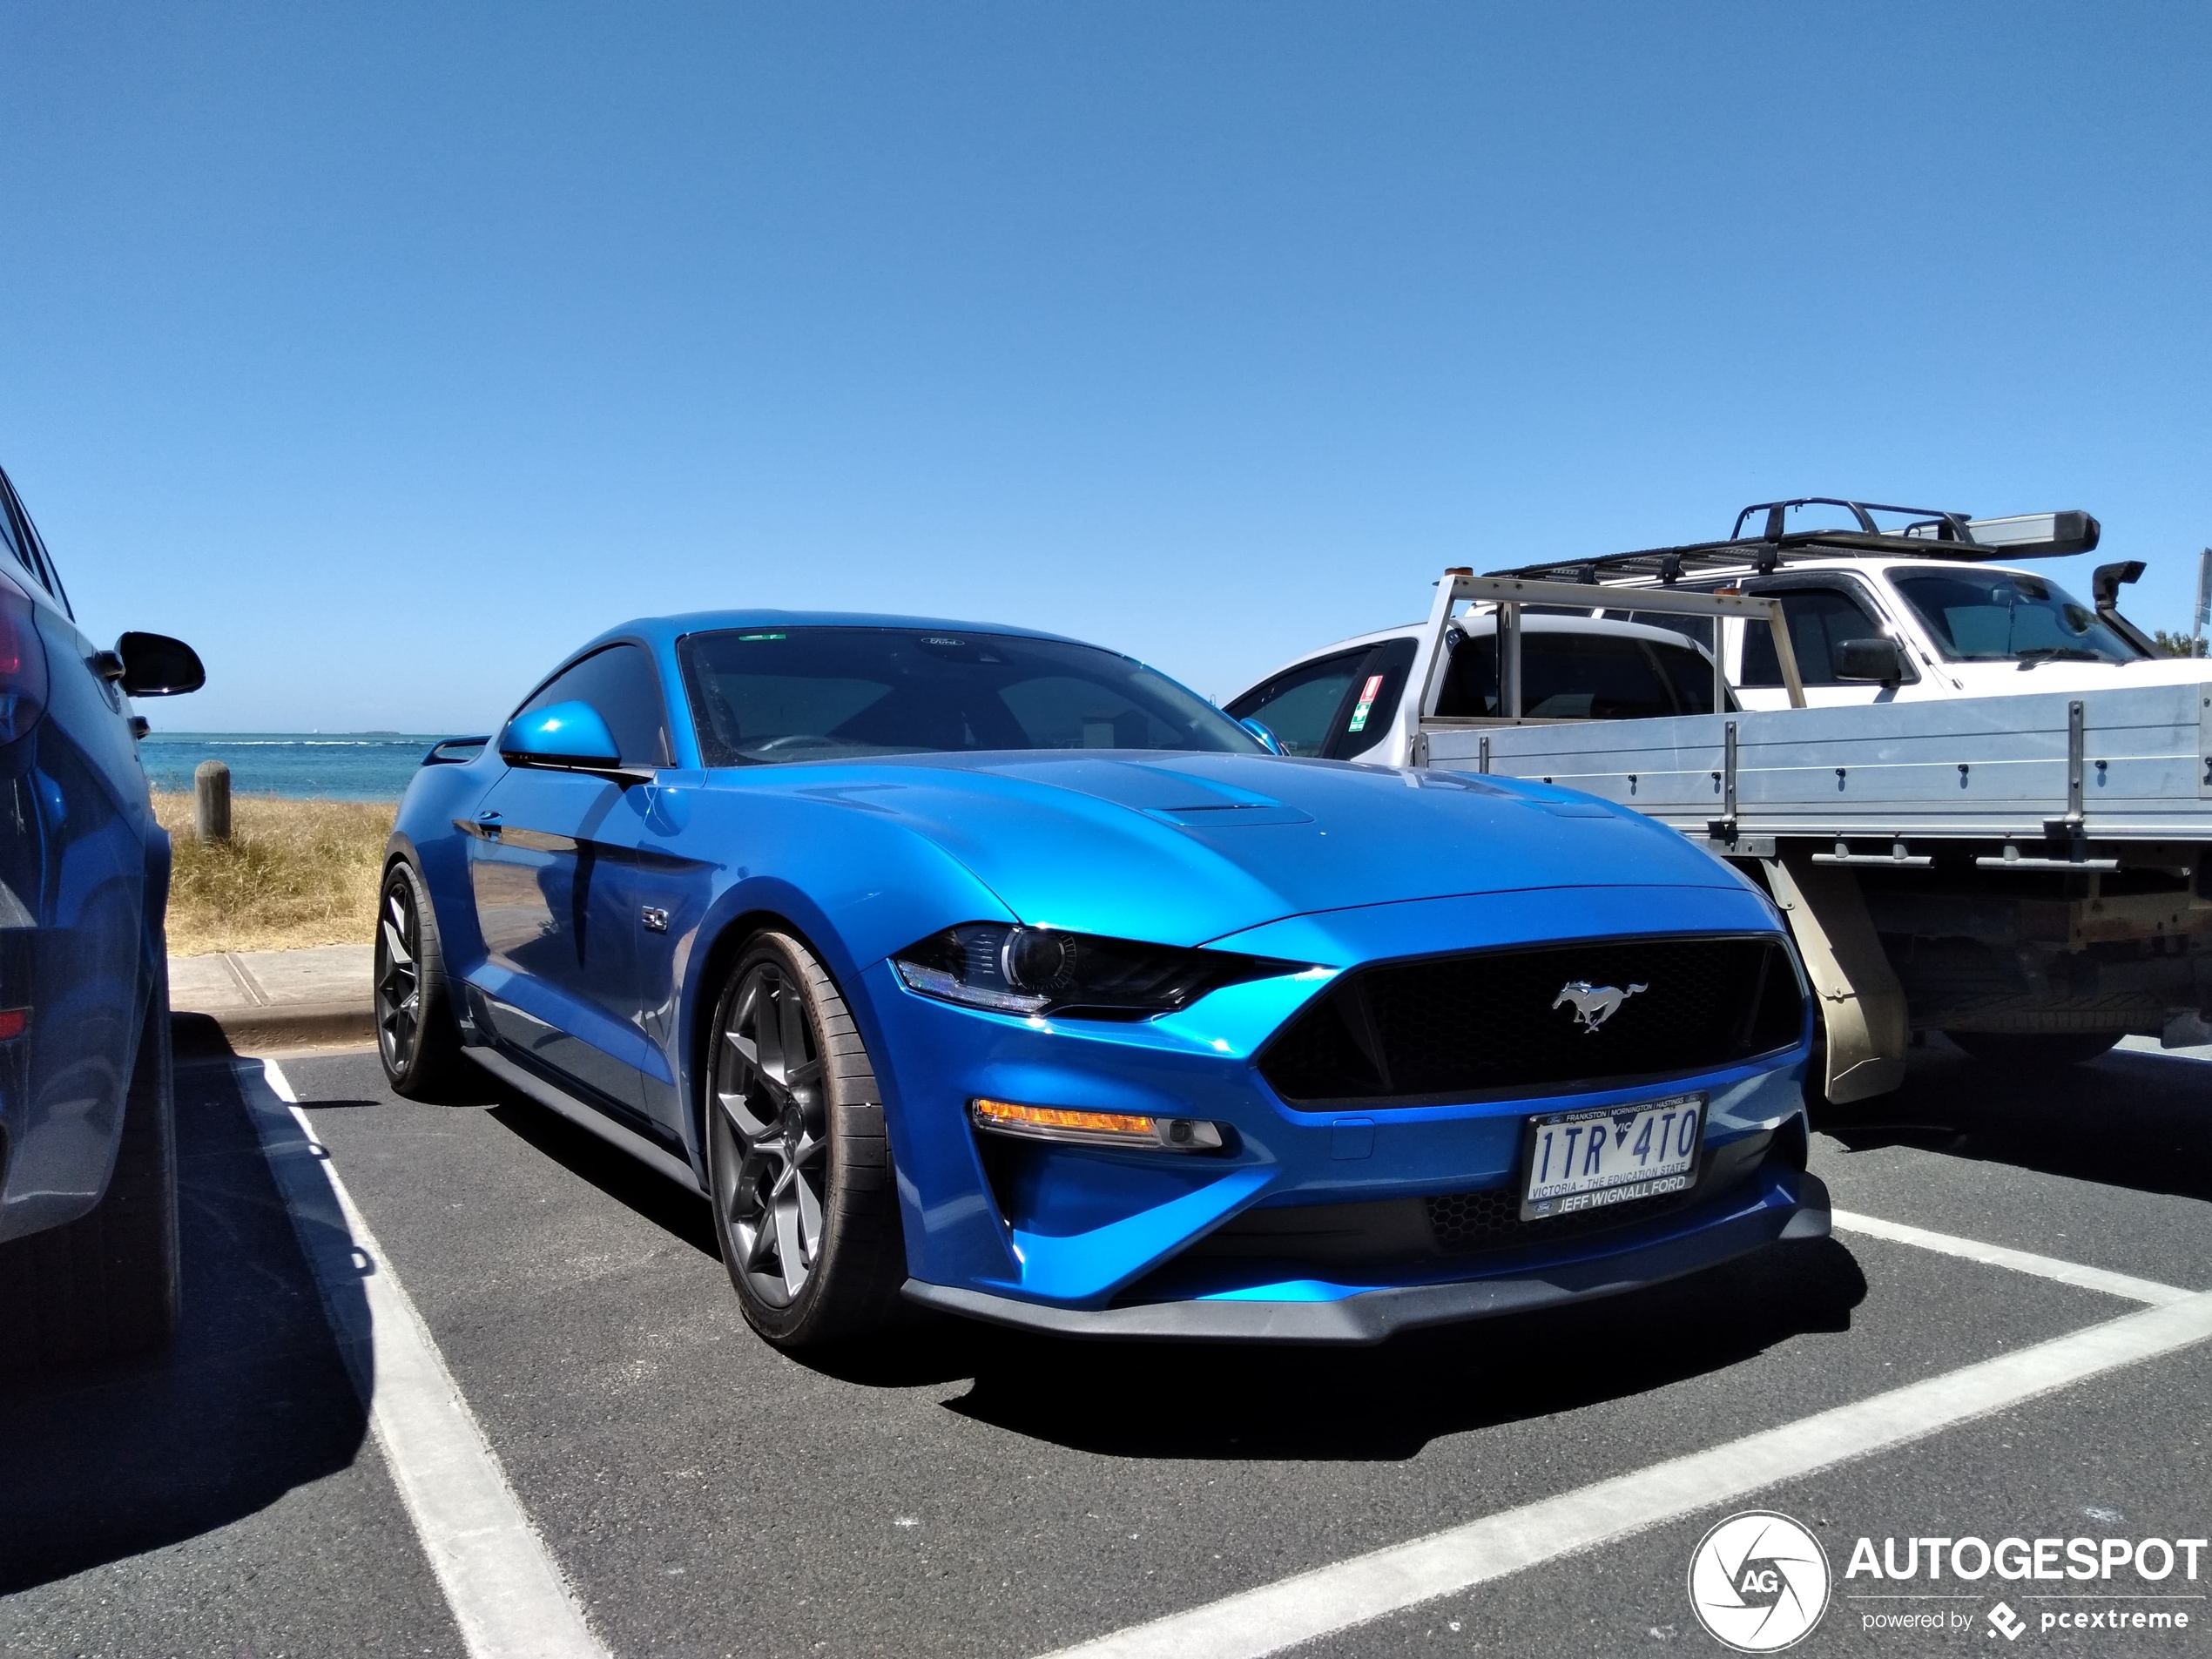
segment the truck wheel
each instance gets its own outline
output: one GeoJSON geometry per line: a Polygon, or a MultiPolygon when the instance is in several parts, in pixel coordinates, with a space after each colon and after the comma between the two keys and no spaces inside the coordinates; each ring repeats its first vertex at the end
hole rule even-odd
{"type": "Polygon", "coordinates": [[[381,1062],[395,1092],[409,1098],[435,1102],[455,1086],[465,1071],[461,1035],[452,1007],[436,917],[426,885],[412,865],[402,858],[388,870],[381,898],[374,958],[374,1008],[381,1062]]]}
{"type": "Polygon", "coordinates": [[[879,1088],[853,1017],[823,967],[797,939],[771,930],[755,934],[738,958],[718,1002],[706,1067],[705,1136],[714,1223],[721,1252],[746,1321],[779,1348],[796,1349],[877,1334],[901,1321],[906,1254],[879,1088]]]}
{"type": "Polygon", "coordinates": [[[1946,1030],[1943,1035],[1973,1058],[1991,1066],[2021,1071],[2085,1063],[2109,1051],[2125,1033],[2116,1032],[2037,1034],[1995,1033],[1946,1030]]]}
{"type": "Polygon", "coordinates": [[[165,960],[156,976],[125,1103],[122,1134],[106,1191],[92,1211],[71,1223],[0,1245],[0,1324],[12,1366],[22,1369],[130,1359],[158,1351],[173,1338],[179,1317],[180,1293],[173,1086],[165,960]]]}

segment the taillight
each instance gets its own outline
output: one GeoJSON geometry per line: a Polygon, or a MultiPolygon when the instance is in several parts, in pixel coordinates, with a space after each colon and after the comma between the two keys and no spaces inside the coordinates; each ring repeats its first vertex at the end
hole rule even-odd
{"type": "Polygon", "coordinates": [[[33,604],[21,588],[6,576],[0,574],[0,744],[10,743],[25,734],[44,712],[49,684],[44,648],[37,628],[33,604]]]}

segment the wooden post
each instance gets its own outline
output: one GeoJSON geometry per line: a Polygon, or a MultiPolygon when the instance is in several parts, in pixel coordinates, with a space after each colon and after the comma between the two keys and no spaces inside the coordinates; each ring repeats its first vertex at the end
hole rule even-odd
{"type": "Polygon", "coordinates": [[[228,766],[220,760],[210,759],[201,762],[195,770],[195,828],[197,838],[203,841],[229,841],[232,832],[231,812],[231,779],[228,766]]]}

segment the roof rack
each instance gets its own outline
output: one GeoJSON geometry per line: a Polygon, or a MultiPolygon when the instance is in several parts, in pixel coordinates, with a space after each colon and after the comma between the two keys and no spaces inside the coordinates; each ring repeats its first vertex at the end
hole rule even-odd
{"type": "Polygon", "coordinates": [[[2101,537],[2101,524],[2093,516],[2080,509],[1976,520],[1959,513],[1830,498],[1812,497],[1752,504],[1739,513],[1728,539],[1635,550],[1585,558],[1548,560],[1494,571],[1488,574],[1596,583],[1602,575],[1618,579],[1650,578],[1669,586],[1686,576],[1745,569],[1764,575],[1792,562],[1842,556],[1935,556],[1960,561],[2052,557],[2094,550],[2101,537]],[[1790,509],[1817,506],[1842,508],[1852,516],[1855,527],[1789,531],[1785,527],[1790,509]],[[1875,515],[1906,520],[1898,528],[1885,529],[1875,515]],[[1745,535],[1746,523],[1762,517],[1757,534],[1745,535]]]}

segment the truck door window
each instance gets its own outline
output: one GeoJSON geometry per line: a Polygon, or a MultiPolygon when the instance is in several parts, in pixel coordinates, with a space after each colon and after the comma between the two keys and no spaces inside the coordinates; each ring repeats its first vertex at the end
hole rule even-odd
{"type": "MultiPolygon", "coordinates": [[[[1295,666],[1228,705],[1228,711],[1238,719],[1253,718],[1268,726],[1289,754],[1320,758],[1339,727],[1351,718],[1349,696],[1372,651],[1364,647],[1295,666]]],[[[1372,710],[1367,725],[1376,725],[1372,710]]]]}
{"type": "MultiPolygon", "coordinates": [[[[1842,685],[1835,671],[1835,648],[1848,640],[1885,637],[1883,630],[1851,596],[1835,589],[1787,590],[1759,589],[1761,596],[1780,597],[1803,684],[1812,685],[1842,685]]],[[[1784,684],[1770,629],[1761,622],[1746,624],[1740,685],[1749,687],[1778,687],[1784,684]]]]}
{"type": "MultiPolygon", "coordinates": [[[[1635,718],[1672,715],[1682,711],[1643,641],[1619,635],[1546,631],[1522,633],[1522,712],[1525,717],[1552,718],[1635,718]]],[[[1498,716],[1501,711],[1495,635],[1467,637],[1453,653],[1436,712],[1440,716],[1498,716]]],[[[1703,704],[1710,705],[1710,666],[1703,665],[1707,684],[1703,704]]]]}
{"type": "MultiPolygon", "coordinates": [[[[1677,713],[1688,714],[1713,713],[1714,672],[1710,658],[1693,649],[1652,644],[1649,647],[1666,677],[1676,699],[1677,713]]],[[[1731,698],[1728,707],[1736,707],[1731,698]]],[[[1711,619],[1689,618],[1692,621],[1711,619]]]]}
{"type": "Polygon", "coordinates": [[[1412,639],[1390,640],[1372,649],[1354,676],[1350,703],[1342,708],[1324,752],[1332,759],[1352,759],[1367,752],[1390,735],[1417,646],[1412,639]]]}

